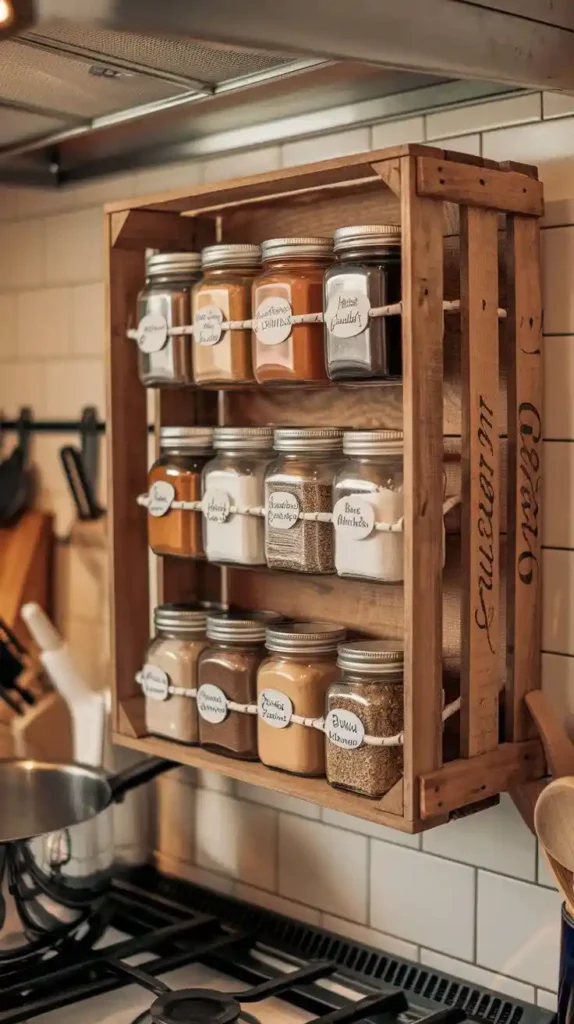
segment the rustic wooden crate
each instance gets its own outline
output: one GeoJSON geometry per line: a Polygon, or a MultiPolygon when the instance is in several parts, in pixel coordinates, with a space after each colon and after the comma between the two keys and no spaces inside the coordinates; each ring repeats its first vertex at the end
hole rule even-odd
{"type": "Polygon", "coordinates": [[[221,773],[413,833],[445,821],[453,813],[544,775],[544,758],[526,711],[524,694],[540,686],[540,626],[541,322],[539,223],[544,201],[535,168],[494,162],[422,146],[410,145],[112,205],[106,209],[106,245],[109,261],[108,422],[110,426],[110,513],[112,565],[115,741],[123,745],[221,773]],[[148,439],[145,390],[138,381],[136,347],[125,335],[135,324],[136,295],[144,279],[144,248],[200,247],[216,240],[257,242],[272,236],[306,233],[324,234],[343,224],[384,221],[402,225],[402,318],[404,379],[402,384],[273,392],[260,389],[220,392],[192,389],[158,392],[156,424],[334,424],[357,428],[384,427],[404,429],[405,521],[405,582],[400,588],[372,582],[231,568],[167,559],[160,560],[160,600],[222,599],[242,607],[271,607],[286,614],[330,619],[375,635],[405,640],[404,779],[380,802],[332,790],[324,780],[298,778],[145,735],[143,696],[134,679],[147,647],[150,619],[146,514],[135,498],[146,489],[148,439]],[[453,451],[460,450],[461,506],[447,537],[447,565],[442,571],[443,453],[453,451]],[[460,694],[462,711],[442,729],[443,684],[449,699],[460,694]],[[459,313],[443,315],[443,300],[460,300],[459,313]]]}

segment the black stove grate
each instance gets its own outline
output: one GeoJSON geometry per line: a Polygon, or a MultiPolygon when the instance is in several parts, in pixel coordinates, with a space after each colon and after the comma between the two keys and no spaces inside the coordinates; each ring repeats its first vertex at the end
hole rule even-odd
{"type": "Polygon", "coordinates": [[[240,992],[240,1002],[256,1004],[257,1000],[274,995],[314,1015],[321,1024],[352,1024],[356,1021],[398,1020],[409,1023],[452,1024],[470,1020],[499,1024],[549,1024],[553,1014],[409,962],[243,902],[185,882],[165,878],[151,868],[141,868],[117,879],[111,897],[112,925],[131,937],[102,950],[67,951],[58,957],[35,967],[0,969],[0,1024],[20,1024],[37,1016],[128,984],[140,984],[168,1005],[182,1003],[183,994],[172,994],[158,976],[198,960],[252,987],[240,992]],[[320,981],[331,976],[363,997],[358,1004],[321,986],[320,981]],[[259,948],[275,952],[290,970],[289,974],[263,963],[256,955],[259,948]],[[124,961],[141,952],[153,953],[155,957],[136,969],[124,961]]]}

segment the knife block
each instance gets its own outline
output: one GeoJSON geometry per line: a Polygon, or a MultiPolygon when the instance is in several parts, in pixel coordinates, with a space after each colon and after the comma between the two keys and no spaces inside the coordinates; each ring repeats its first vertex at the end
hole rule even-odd
{"type": "Polygon", "coordinates": [[[33,667],[25,670],[19,680],[19,684],[34,694],[37,702],[33,705],[20,704],[26,712],[22,715],[16,714],[4,704],[0,704],[0,758],[31,758],[37,760],[51,762],[68,762],[73,759],[71,719],[66,703],[55,691],[46,689],[41,680],[41,674],[33,667]]]}

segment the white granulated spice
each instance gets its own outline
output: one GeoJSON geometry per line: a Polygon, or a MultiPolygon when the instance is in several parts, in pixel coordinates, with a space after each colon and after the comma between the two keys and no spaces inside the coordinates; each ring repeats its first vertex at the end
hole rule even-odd
{"type": "MultiPolygon", "coordinates": [[[[264,521],[262,517],[232,513],[222,522],[209,518],[204,514],[204,543],[207,559],[211,561],[231,562],[250,565],[265,564],[264,535],[264,521]]],[[[266,464],[261,464],[248,475],[242,475],[234,470],[213,468],[206,474],[206,484],[204,492],[222,492],[227,495],[230,505],[245,506],[262,506],[264,502],[263,480],[266,464]]]]}
{"type": "Polygon", "coordinates": [[[364,537],[367,527],[361,525],[369,521],[365,504],[374,510],[374,522],[394,523],[403,516],[404,505],[402,489],[397,491],[379,487],[374,492],[348,495],[340,500],[335,509],[335,564],[337,574],[341,576],[353,576],[398,583],[404,579],[403,533],[372,530],[364,537]]]}
{"type": "Polygon", "coordinates": [[[262,508],[264,501],[264,477],[269,461],[273,435],[270,427],[215,427],[213,441],[217,456],[205,466],[203,473],[203,520],[205,553],[208,561],[252,565],[265,565],[264,532],[264,516],[229,511],[233,507],[242,508],[262,508]]]}

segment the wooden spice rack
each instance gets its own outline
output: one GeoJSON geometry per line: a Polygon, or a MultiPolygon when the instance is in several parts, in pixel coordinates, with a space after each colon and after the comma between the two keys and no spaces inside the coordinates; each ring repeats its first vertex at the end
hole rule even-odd
{"type": "Polygon", "coordinates": [[[535,168],[409,145],[111,205],[105,209],[109,264],[108,421],[110,425],[110,510],[114,687],[114,740],[122,745],[223,774],[411,833],[445,822],[449,816],[545,774],[542,747],[527,712],[525,695],[540,686],[541,325],[539,225],[544,200],[535,168]],[[125,336],[135,325],[136,296],[144,280],[144,249],[200,248],[215,241],[252,242],[292,234],[330,234],[338,225],[383,222],[402,224],[402,292],[403,384],[314,389],[159,390],[156,424],[315,425],[404,430],[405,523],[405,579],[403,587],[365,581],[219,566],[167,558],[160,560],[160,601],[222,600],[243,608],[272,608],[290,617],[331,620],[368,635],[405,639],[404,778],[380,802],[333,790],[324,780],[300,778],[145,735],[144,698],[135,680],[148,644],[150,615],[146,513],[135,501],[147,488],[147,394],[137,378],[137,346],[125,336]],[[443,453],[459,447],[462,500],[442,570],[443,453]],[[461,712],[442,726],[443,688],[448,701],[461,694],[461,712]],[[443,303],[460,300],[460,312],[443,317],[443,303]]]}

